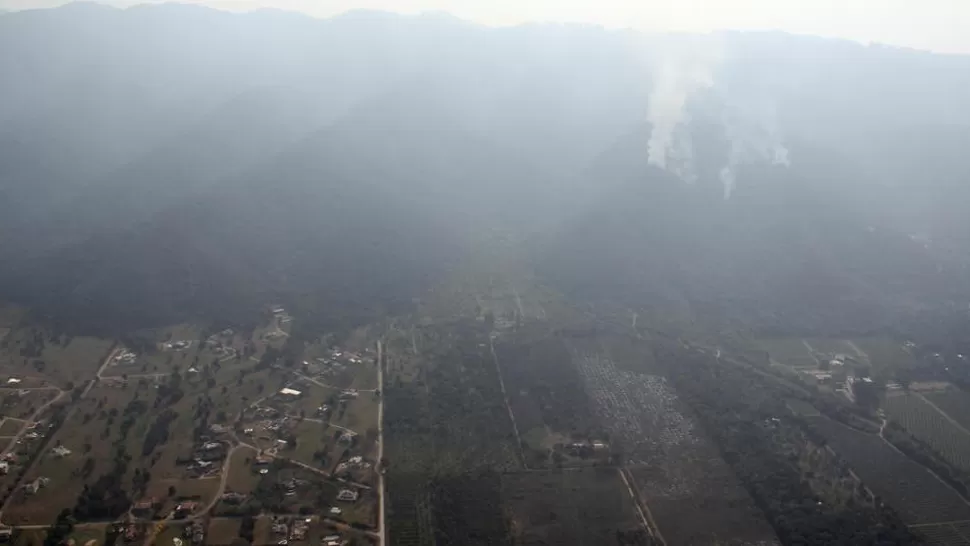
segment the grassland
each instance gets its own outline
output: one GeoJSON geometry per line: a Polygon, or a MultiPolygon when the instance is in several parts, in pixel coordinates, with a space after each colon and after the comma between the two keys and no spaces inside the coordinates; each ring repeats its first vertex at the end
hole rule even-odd
{"type": "Polygon", "coordinates": [[[219,479],[194,479],[189,476],[184,461],[190,460],[196,443],[196,429],[202,421],[225,424],[262,392],[271,372],[254,370],[252,360],[200,367],[200,372],[165,375],[157,381],[142,377],[125,380],[105,378],[76,404],[50,446],[63,446],[72,452],[61,459],[49,452],[43,454],[26,479],[32,480],[42,477],[50,479],[50,485],[27,497],[15,499],[4,513],[5,521],[24,523],[49,522],[63,509],[75,507],[83,489],[116,474],[132,501],[144,496],[165,499],[161,510],[169,510],[181,498],[197,498],[208,502],[218,491],[219,479]],[[116,456],[120,447],[133,461],[119,466],[116,456]],[[139,473],[147,473],[150,478],[146,483],[139,473]],[[198,410],[204,405],[207,409],[203,415],[198,410]],[[176,496],[169,495],[170,488],[174,488],[176,496]],[[164,414],[167,425],[159,422],[164,414]]]}
{"type": "Polygon", "coordinates": [[[56,397],[59,392],[55,389],[25,389],[21,390],[9,389],[2,389],[0,392],[0,415],[7,417],[12,417],[18,419],[24,419],[28,418],[39,408],[49,401],[56,397]]]}
{"type": "Polygon", "coordinates": [[[213,518],[210,522],[206,534],[206,544],[212,546],[227,546],[240,536],[239,532],[242,524],[242,518],[213,518]]]}

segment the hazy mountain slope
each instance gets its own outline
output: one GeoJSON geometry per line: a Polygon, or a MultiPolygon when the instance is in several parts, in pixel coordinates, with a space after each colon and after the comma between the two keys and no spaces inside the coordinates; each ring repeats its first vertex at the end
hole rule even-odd
{"type": "Polygon", "coordinates": [[[969,292],[966,264],[895,229],[876,223],[883,215],[838,189],[858,174],[835,162],[833,155],[795,147],[793,167],[750,166],[741,171],[746,182],[728,202],[721,199],[719,187],[709,184],[687,185],[648,164],[637,134],[618,145],[597,162],[596,170],[603,189],[580,214],[540,246],[541,270],[569,293],[582,298],[604,298],[633,308],[650,307],[697,317],[733,319],[754,328],[786,331],[817,332],[874,331],[897,326],[902,317],[910,317],[966,299],[969,292]]]}
{"type": "Polygon", "coordinates": [[[7,14],[0,24],[0,238],[2,295],[82,320],[96,315],[106,325],[168,321],[188,314],[231,315],[274,298],[349,314],[406,304],[496,228],[530,244],[539,272],[580,298],[613,298],[632,306],[656,303],[783,328],[856,327],[967,300],[966,259],[960,251],[970,230],[970,218],[963,212],[969,176],[970,98],[961,92],[970,78],[969,59],[773,33],[718,35],[700,52],[714,84],[684,96],[684,132],[692,139],[693,186],[647,164],[648,110],[663,82],[657,62],[695,47],[695,36],[641,34],[545,24],[493,30],[440,15],[409,17],[362,11],[325,21],[276,11],[231,14],[190,6],[142,6],[125,10],[75,3],[59,9],[7,14]],[[719,176],[737,139],[724,121],[741,115],[752,133],[770,134],[789,148],[790,169],[749,160],[738,165],[738,188],[726,202],[719,176]]]}

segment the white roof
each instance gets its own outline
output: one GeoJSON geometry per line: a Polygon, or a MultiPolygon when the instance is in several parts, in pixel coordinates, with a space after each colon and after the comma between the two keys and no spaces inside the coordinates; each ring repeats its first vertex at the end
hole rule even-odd
{"type": "Polygon", "coordinates": [[[279,391],[280,394],[297,396],[301,394],[301,391],[289,388],[284,388],[279,391]]]}
{"type": "Polygon", "coordinates": [[[16,384],[21,382],[21,380],[16,378],[10,377],[7,381],[8,384],[16,384]]]}

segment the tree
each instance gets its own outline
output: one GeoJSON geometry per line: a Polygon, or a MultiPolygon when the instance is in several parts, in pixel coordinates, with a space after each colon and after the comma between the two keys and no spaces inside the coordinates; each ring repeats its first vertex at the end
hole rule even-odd
{"type": "Polygon", "coordinates": [[[856,403],[861,407],[871,410],[877,409],[879,402],[879,389],[877,385],[870,381],[865,381],[857,378],[852,384],[852,390],[856,403]]]}

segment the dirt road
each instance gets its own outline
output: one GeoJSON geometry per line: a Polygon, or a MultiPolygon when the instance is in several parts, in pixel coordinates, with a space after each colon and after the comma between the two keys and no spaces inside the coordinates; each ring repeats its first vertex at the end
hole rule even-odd
{"type": "Polygon", "coordinates": [[[378,459],[375,467],[377,471],[379,504],[378,521],[379,519],[377,536],[378,540],[378,546],[385,546],[386,542],[385,508],[386,494],[384,479],[384,471],[382,464],[384,453],[384,446],[383,423],[384,401],[383,379],[385,367],[382,342],[378,339],[377,344],[378,382],[378,390],[380,394],[378,413],[378,459]]]}

